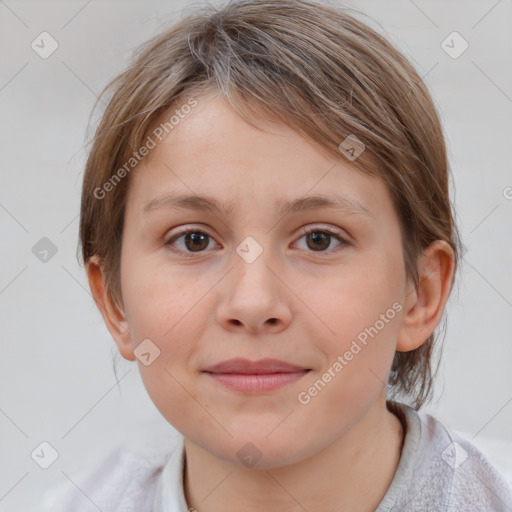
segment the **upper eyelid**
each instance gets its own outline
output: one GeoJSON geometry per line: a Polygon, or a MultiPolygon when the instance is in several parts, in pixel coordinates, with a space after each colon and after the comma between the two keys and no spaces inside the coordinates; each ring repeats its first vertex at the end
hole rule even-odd
{"type": "MultiPolygon", "coordinates": [[[[342,229],[316,223],[312,223],[301,227],[299,230],[300,238],[312,232],[318,231],[319,232],[326,232],[339,241],[341,245],[346,245],[350,243],[350,236],[342,229]]],[[[208,228],[200,227],[195,227],[192,225],[186,225],[179,228],[177,232],[165,239],[164,245],[170,245],[180,238],[182,236],[192,232],[197,232],[204,233],[218,244],[215,236],[210,234],[208,228]]],[[[323,251],[327,253],[331,251],[323,251]]]]}
{"type": "MultiPolygon", "coordinates": [[[[341,237],[348,237],[342,229],[316,223],[311,223],[313,224],[308,224],[298,229],[300,233],[315,231],[326,231],[341,237]]],[[[170,236],[170,240],[171,239],[183,234],[187,234],[189,232],[203,232],[209,236],[213,238],[214,236],[208,233],[210,228],[201,226],[199,227],[195,227],[192,225],[186,225],[179,228],[174,234],[170,236]]]]}
{"type": "Polygon", "coordinates": [[[312,231],[324,231],[332,233],[342,237],[344,232],[344,231],[339,228],[336,228],[319,224],[314,224],[314,222],[311,226],[311,224],[301,227],[300,230],[301,233],[305,231],[311,232],[312,231]]]}

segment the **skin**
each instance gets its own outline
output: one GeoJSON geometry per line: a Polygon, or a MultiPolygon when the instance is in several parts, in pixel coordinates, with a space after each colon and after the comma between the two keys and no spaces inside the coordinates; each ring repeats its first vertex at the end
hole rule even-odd
{"type": "Polygon", "coordinates": [[[428,247],[418,262],[421,283],[416,289],[406,277],[399,221],[384,181],[360,174],[342,154],[337,160],[281,123],[266,123],[264,132],[249,125],[220,97],[198,97],[198,105],[150,154],[132,175],[127,203],[121,259],[122,308],[117,308],[109,297],[97,257],[88,261],[87,272],[94,297],[123,358],[137,360],[145,388],[165,419],[184,435],[186,452],[185,493],[188,505],[202,512],[226,510],[261,511],[372,511],[378,506],[393,478],[400,456],[403,434],[399,419],[386,408],[385,382],[396,350],[414,350],[426,340],[440,320],[454,273],[450,246],[438,240],[428,247]],[[251,359],[276,358],[311,369],[303,378],[274,391],[250,395],[226,389],[201,370],[210,365],[235,357],[251,359]],[[396,302],[403,307],[306,406],[296,399],[326,372],[365,328],[374,324],[396,302]],[[164,207],[144,213],[146,203],[171,191],[212,196],[234,208],[229,215],[164,207]],[[335,193],[364,204],[369,214],[323,207],[296,213],[278,214],[275,201],[335,193]],[[135,358],[134,349],[148,337],[160,349],[160,355],[147,367],[135,358]],[[235,250],[250,235],[264,250],[254,262],[248,264],[235,250]],[[198,250],[182,236],[167,246],[180,226],[209,235],[198,250]],[[236,453],[250,441],[262,456],[254,467],[245,467],[236,453]],[[318,242],[300,231],[305,226],[332,230],[347,242],[339,242],[334,235],[318,242]]]}

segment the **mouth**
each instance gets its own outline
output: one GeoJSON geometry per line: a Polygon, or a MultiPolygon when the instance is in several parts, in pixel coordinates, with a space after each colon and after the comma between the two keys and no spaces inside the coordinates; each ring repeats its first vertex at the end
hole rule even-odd
{"type": "Polygon", "coordinates": [[[301,372],[309,369],[304,367],[276,359],[263,359],[255,361],[239,358],[227,360],[206,368],[204,371],[209,373],[238,374],[249,374],[253,375],[257,374],[288,373],[301,372]]]}
{"type": "Polygon", "coordinates": [[[311,369],[274,359],[265,359],[257,361],[251,361],[244,359],[232,359],[209,367],[202,372],[219,384],[226,388],[243,393],[256,394],[275,390],[298,380],[311,371],[311,369]]]}

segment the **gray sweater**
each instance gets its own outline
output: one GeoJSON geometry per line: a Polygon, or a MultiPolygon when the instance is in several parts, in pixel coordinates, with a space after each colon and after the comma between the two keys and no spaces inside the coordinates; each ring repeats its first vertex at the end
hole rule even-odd
{"type": "MultiPolygon", "coordinates": [[[[490,463],[487,459],[473,444],[447,429],[438,421],[427,413],[419,412],[405,405],[397,404],[406,423],[406,432],[400,460],[393,481],[375,512],[512,512],[512,485],[490,463]]],[[[143,453],[125,448],[116,450],[96,468],[91,468],[73,477],[74,485],[68,480],[46,493],[43,505],[48,508],[42,510],[40,505],[37,511],[66,512],[136,512],[190,512],[184,497],[182,482],[184,455],[183,437],[177,437],[173,452],[162,453],[161,449],[143,453]]]]}

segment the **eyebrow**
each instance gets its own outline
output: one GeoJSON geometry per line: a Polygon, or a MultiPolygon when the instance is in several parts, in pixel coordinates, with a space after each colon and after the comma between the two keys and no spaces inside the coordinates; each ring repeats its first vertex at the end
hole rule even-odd
{"type": "MultiPolygon", "coordinates": [[[[308,196],[290,201],[281,199],[277,201],[276,207],[281,216],[289,212],[301,212],[307,210],[318,208],[330,208],[346,212],[365,215],[371,217],[376,216],[365,206],[357,200],[337,195],[331,197],[317,195],[313,196],[308,196]]],[[[233,202],[224,205],[216,199],[209,196],[187,195],[172,194],[172,193],[152,199],[144,208],[144,212],[153,211],[162,208],[183,209],[187,209],[199,211],[210,211],[214,213],[229,215],[233,212],[234,208],[233,202]]]]}

